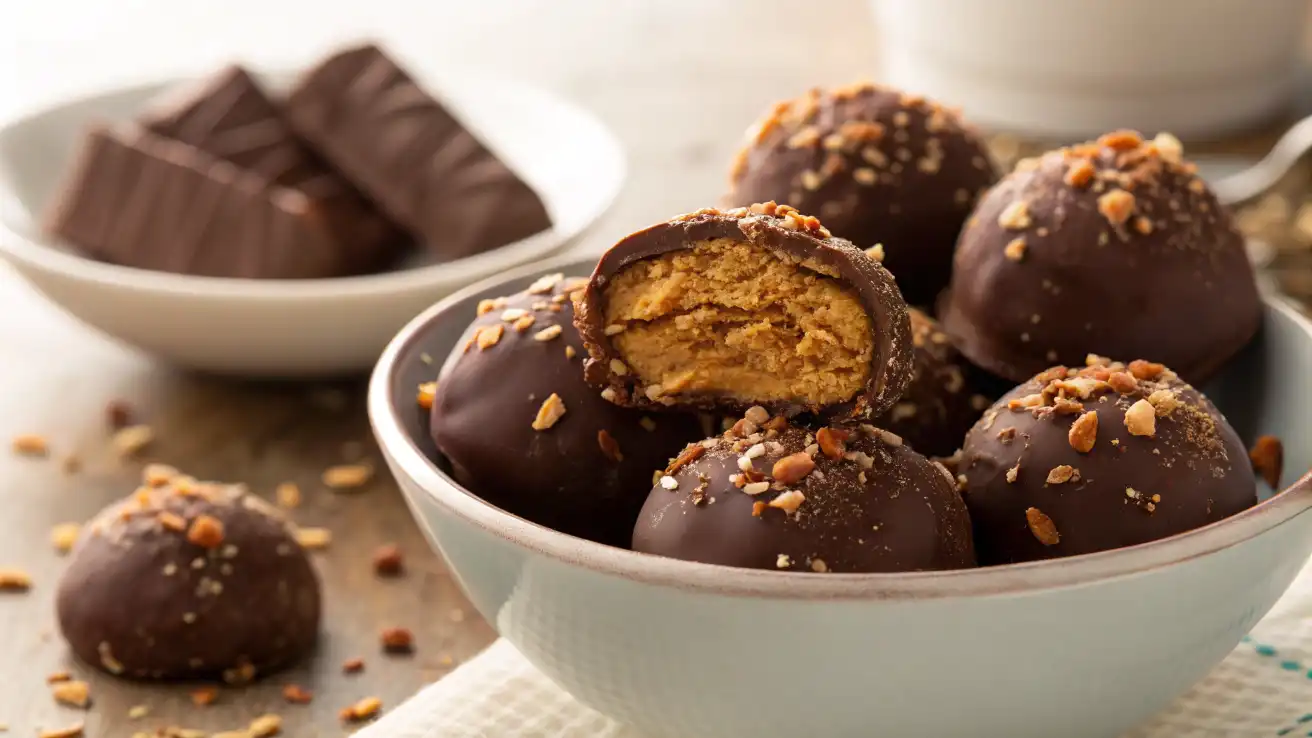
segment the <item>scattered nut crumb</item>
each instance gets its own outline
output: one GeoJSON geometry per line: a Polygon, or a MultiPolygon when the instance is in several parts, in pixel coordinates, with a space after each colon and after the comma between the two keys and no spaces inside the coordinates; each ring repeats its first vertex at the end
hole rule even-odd
{"type": "Polygon", "coordinates": [[[503,334],[504,330],[502,324],[495,324],[497,325],[481,327],[475,334],[475,342],[481,352],[493,347],[499,342],[503,334]]]}
{"type": "Polygon", "coordinates": [[[207,706],[212,704],[217,700],[218,694],[218,688],[213,686],[205,686],[191,690],[189,694],[192,702],[198,706],[207,706]]]}
{"type": "Polygon", "coordinates": [[[384,652],[395,654],[412,654],[414,649],[413,636],[408,629],[397,627],[383,629],[380,638],[384,652]]]}
{"type": "Polygon", "coordinates": [[[1007,230],[1023,230],[1032,226],[1032,220],[1028,211],[1029,203],[1023,200],[1017,200],[1010,203],[1000,214],[998,218],[998,224],[1007,230]]]}
{"type": "Polygon", "coordinates": [[[21,570],[13,569],[0,569],[0,592],[24,592],[30,589],[32,585],[32,581],[29,575],[21,570]]]}
{"type": "Polygon", "coordinates": [[[51,672],[46,678],[47,684],[52,684],[69,681],[72,677],[70,673],[66,671],[51,672]]]}
{"type": "Polygon", "coordinates": [[[1124,422],[1127,429],[1132,435],[1151,437],[1155,435],[1155,423],[1156,411],[1152,404],[1146,399],[1140,399],[1133,404],[1125,411],[1124,422]]]}
{"type": "Polygon", "coordinates": [[[278,485],[275,489],[275,498],[278,505],[285,509],[294,509],[299,507],[301,503],[301,493],[298,485],[292,482],[285,482],[278,485]]]}
{"type": "Polygon", "coordinates": [[[1017,463],[1006,471],[1005,478],[1008,483],[1012,483],[1016,482],[1020,468],[1020,463],[1018,460],[1017,463]]]}
{"type": "Polygon", "coordinates": [[[544,431],[552,427],[566,414],[567,410],[563,401],[558,394],[553,392],[541,405],[536,416],[531,425],[535,431],[544,431]]]}
{"type": "Polygon", "coordinates": [[[1068,433],[1068,441],[1070,446],[1078,452],[1087,453],[1091,451],[1095,445],[1098,423],[1098,416],[1096,412],[1090,411],[1079,416],[1072,424],[1068,433]]]}
{"type": "Polygon", "coordinates": [[[1279,438],[1271,435],[1263,435],[1257,438],[1249,453],[1253,469],[1271,488],[1278,489],[1283,466],[1283,445],[1279,438]]]}
{"type": "Polygon", "coordinates": [[[602,454],[612,461],[617,463],[622,462],[624,458],[618,443],[610,433],[604,429],[598,430],[598,444],[602,454]]]}
{"type": "Polygon", "coordinates": [[[792,563],[791,558],[786,554],[778,554],[776,561],[776,567],[780,569],[785,569],[791,567],[792,563]]]}
{"type": "Polygon", "coordinates": [[[1132,374],[1125,372],[1118,371],[1110,374],[1107,381],[1113,390],[1120,394],[1126,394],[1135,391],[1138,387],[1138,383],[1132,374]]]}
{"type": "Polygon", "coordinates": [[[560,336],[563,331],[562,327],[558,324],[549,326],[535,333],[533,337],[535,341],[546,342],[560,336]]]}
{"type": "Polygon", "coordinates": [[[364,721],[372,718],[378,714],[382,706],[381,700],[376,697],[366,697],[340,711],[339,716],[343,721],[352,722],[364,721]]]}
{"type": "Polygon", "coordinates": [[[826,563],[823,559],[815,558],[810,561],[810,567],[814,573],[825,573],[829,571],[826,563]]]}
{"type": "Polygon", "coordinates": [[[1129,218],[1135,207],[1135,197],[1130,193],[1120,189],[1114,189],[1098,197],[1098,210],[1111,225],[1122,226],[1129,218]]]}
{"type": "Polygon", "coordinates": [[[816,441],[822,453],[827,457],[833,460],[841,460],[846,452],[846,446],[845,442],[850,435],[849,431],[823,427],[816,432],[816,441]]]}
{"type": "Polygon", "coordinates": [[[1174,392],[1168,389],[1162,389],[1152,392],[1146,399],[1153,406],[1157,417],[1164,417],[1169,415],[1181,405],[1180,401],[1174,392]]]}
{"type": "Polygon", "coordinates": [[[12,448],[15,453],[22,456],[37,457],[46,457],[49,452],[49,444],[45,437],[37,434],[21,434],[12,438],[12,448]]]}
{"type": "Polygon", "coordinates": [[[1057,545],[1060,540],[1060,535],[1053,521],[1045,514],[1035,507],[1030,507],[1025,512],[1027,522],[1032,533],[1039,542],[1047,546],[1057,545]]]}
{"type": "Polygon", "coordinates": [[[795,513],[805,501],[805,496],[802,492],[795,490],[787,490],[781,493],[768,503],[768,506],[774,508],[782,510],[787,514],[795,513]]]}
{"type": "Polygon", "coordinates": [[[38,738],[81,738],[84,734],[84,723],[78,722],[64,728],[49,730],[45,730],[38,733],[38,738]]]}
{"type": "Polygon", "coordinates": [[[430,410],[434,404],[437,387],[437,382],[433,381],[423,383],[418,386],[416,397],[417,402],[420,407],[426,410],[430,410]]]}
{"type": "Polygon", "coordinates": [[[373,557],[373,565],[375,573],[380,576],[391,577],[403,574],[404,565],[402,552],[396,544],[385,544],[376,550],[373,557]]]}
{"type": "Polygon", "coordinates": [[[772,469],[772,475],[779,484],[792,485],[800,481],[812,472],[815,468],[815,463],[811,456],[804,452],[798,452],[782,458],[775,462],[772,469]]]}
{"type": "Polygon", "coordinates": [[[142,704],[144,705],[136,705],[129,708],[127,715],[129,719],[141,719],[149,715],[150,711],[149,706],[142,704]]]}
{"type": "Polygon", "coordinates": [[[342,669],[343,673],[352,674],[363,672],[365,665],[363,660],[359,658],[352,658],[343,662],[342,669]]]}
{"type": "Polygon", "coordinates": [[[1025,237],[1018,237],[1009,242],[1004,249],[1004,256],[1008,259],[1014,262],[1021,262],[1024,258],[1027,247],[1025,237]]]}
{"type": "Polygon", "coordinates": [[[287,702],[293,704],[310,704],[313,698],[313,693],[296,684],[288,684],[283,687],[282,692],[283,699],[287,702]]]}
{"type": "Polygon", "coordinates": [[[84,709],[90,705],[90,696],[89,685],[83,681],[68,680],[55,683],[51,685],[51,693],[54,699],[61,704],[84,709]]]}
{"type": "Polygon", "coordinates": [[[126,459],[134,456],[154,442],[154,432],[152,427],[147,425],[130,425],[117,430],[112,439],[112,444],[117,454],[122,458],[126,459]]]}
{"type": "Polygon", "coordinates": [[[1050,470],[1046,479],[1046,484],[1063,484],[1069,481],[1078,481],[1078,472],[1074,467],[1067,465],[1058,465],[1050,470]]]}
{"type": "Polygon", "coordinates": [[[80,524],[72,523],[64,523],[54,526],[51,530],[51,542],[57,552],[62,554],[67,553],[72,550],[78,539],[81,528],[80,524]]]}
{"type": "Polygon", "coordinates": [[[215,549],[224,542],[224,527],[221,521],[209,515],[202,514],[193,519],[187,534],[187,540],[191,543],[207,549],[215,549]]]}
{"type": "Polygon", "coordinates": [[[268,738],[279,734],[281,730],[282,721],[280,716],[272,714],[266,714],[252,720],[243,738],[268,738]]]}
{"type": "Polygon", "coordinates": [[[320,550],[325,549],[331,544],[332,538],[331,531],[325,528],[315,527],[302,527],[295,530],[295,539],[302,548],[309,550],[320,550]]]}
{"type": "Polygon", "coordinates": [[[331,489],[353,489],[361,487],[368,483],[374,474],[373,466],[366,464],[347,464],[332,466],[325,470],[321,476],[323,484],[331,489]]]}
{"type": "Polygon", "coordinates": [[[1163,364],[1141,360],[1132,360],[1127,367],[1132,376],[1139,380],[1154,380],[1166,370],[1163,364]]]}

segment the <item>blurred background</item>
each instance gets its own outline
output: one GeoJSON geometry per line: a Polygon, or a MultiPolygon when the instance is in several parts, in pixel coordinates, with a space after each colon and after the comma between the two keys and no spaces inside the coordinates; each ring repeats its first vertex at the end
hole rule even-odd
{"type": "MultiPolygon", "coordinates": [[[[1306,0],[1109,0],[1097,3],[1032,0],[829,0],[817,4],[788,0],[440,0],[168,2],[164,0],[45,0],[0,6],[0,116],[63,95],[142,75],[191,70],[201,74],[233,58],[276,66],[304,62],[348,39],[378,37],[401,55],[449,68],[487,71],[538,84],[580,102],[615,129],[628,148],[632,175],[624,197],[582,248],[595,250],[634,225],[703,206],[721,193],[727,164],[743,130],[773,100],[798,94],[809,87],[875,77],[939,97],[994,132],[994,150],[1004,164],[1044,141],[1067,141],[1118,126],[1165,127],[1181,135],[1190,155],[1226,153],[1221,172],[1233,171],[1263,155],[1291,122],[1312,110],[1312,88],[1304,67],[1310,48],[1306,0]]],[[[1270,270],[1282,287],[1301,299],[1312,298],[1312,218],[1305,167],[1297,167],[1278,189],[1244,208],[1241,224],[1275,248],[1270,270]]]]}

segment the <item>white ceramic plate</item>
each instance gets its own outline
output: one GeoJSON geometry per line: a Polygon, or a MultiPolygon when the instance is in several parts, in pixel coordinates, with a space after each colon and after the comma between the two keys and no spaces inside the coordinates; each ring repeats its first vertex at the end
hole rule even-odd
{"type": "MultiPolygon", "coordinates": [[[[620,191],[625,175],[624,155],[617,139],[590,113],[540,90],[509,82],[425,70],[420,64],[407,68],[447,104],[543,196],[555,224],[551,230],[489,252],[456,261],[358,277],[314,280],[252,280],[191,277],[106,264],[83,257],[72,247],[45,239],[38,224],[55,193],[86,126],[94,120],[120,121],[131,118],[153,96],[184,79],[162,78],[57,103],[0,124],[0,253],[52,301],[87,324],[136,347],[186,367],[224,374],[266,377],[309,377],[367,370],[400,327],[436,300],[473,282],[560,251],[602,215],[620,191]]],[[[287,70],[262,76],[269,90],[286,88],[296,73],[287,70]]]]}

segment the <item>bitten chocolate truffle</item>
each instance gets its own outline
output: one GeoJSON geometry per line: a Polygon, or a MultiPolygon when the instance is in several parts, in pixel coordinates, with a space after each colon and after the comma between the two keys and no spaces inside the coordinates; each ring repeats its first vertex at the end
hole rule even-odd
{"type": "Polygon", "coordinates": [[[1194,166],[1182,160],[1180,143],[1166,133],[1149,142],[1132,132],[1116,132],[1094,142],[1051,152],[1023,163],[983,198],[961,236],[952,285],[940,315],[945,328],[968,358],[989,371],[1018,383],[1052,364],[1078,365],[1089,351],[1112,356],[1137,356],[1171,366],[1190,382],[1202,382],[1251,339],[1260,323],[1261,305],[1243,239],[1194,166]]]}
{"type": "Polygon", "coordinates": [[[911,379],[912,344],[907,309],[888,271],[848,241],[834,238],[815,218],[801,215],[792,207],[769,203],[726,211],[708,209],[678,217],[625,237],[602,256],[583,294],[575,321],[589,351],[586,378],[616,404],[639,407],[726,408],[739,411],[756,404],[787,414],[808,410],[832,419],[873,417],[891,407],[911,379]]]}
{"type": "Polygon", "coordinates": [[[378,47],[366,45],[336,53],[308,72],[290,93],[283,110],[294,128],[326,159],[348,177],[393,220],[410,231],[437,259],[448,260],[473,255],[514,242],[550,228],[553,223],[544,203],[536,192],[439,102],[378,47]]]}
{"type": "Polygon", "coordinates": [[[896,404],[886,413],[875,420],[875,424],[900,436],[916,451],[931,456],[951,456],[960,448],[966,433],[992,402],[978,376],[979,372],[961,357],[936,321],[917,310],[911,308],[910,313],[913,341],[913,379],[896,404]]]}
{"type": "Polygon", "coordinates": [[[733,206],[770,200],[784,202],[821,218],[835,234],[865,249],[882,243],[886,266],[893,272],[908,304],[929,306],[948,283],[957,236],[979,194],[999,178],[979,136],[953,112],[925,98],[867,84],[859,84],[826,91],[815,89],[800,98],[779,103],[748,132],[747,142],[733,162],[728,199],[733,206]]]}
{"type": "Polygon", "coordinates": [[[754,407],[726,434],[690,445],[668,466],[650,493],[633,533],[633,550],[686,560],[748,568],[822,572],[887,572],[968,568],[976,564],[968,514],[947,470],[910,449],[897,436],[869,425],[824,426],[815,431],[788,423],[782,416],[770,417],[763,407],[754,407]]]}
{"type": "Polygon", "coordinates": [[[570,298],[586,281],[553,274],[539,280],[522,293],[481,303],[476,320],[443,368],[433,400],[430,428],[435,445],[447,458],[458,481],[483,499],[509,512],[561,532],[625,548],[654,471],[662,468],[689,441],[706,435],[696,415],[640,413],[608,402],[583,380],[584,347],[572,323],[575,308],[570,298]]]}
{"type": "Polygon", "coordinates": [[[242,683],[290,664],[310,651],[318,635],[321,607],[320,584],[289,523],[274,508],[238,486],[199,482],[164,467],[147,467],[145,484],[128,498],[105,509],[86,526],[58,587],[57,610],[61,631],[77,657],[112,674],[138,679],[182,679],[220,677],[230,683],[242,683]]]}
{"type": "Polygon", "coordinates": [[[960,466],[981,564],[1004,564],[1102,551],[1157,540],[1223,519],[1256,504],[1256,487],[1246,450],[1231,426],[1204,396],[1161,365],[1139,360],[1126,365],[1090,356],[1089,365],[1078,370],[1057,366],[1036,376],[1000,399],[967,434],[960,466]]]}

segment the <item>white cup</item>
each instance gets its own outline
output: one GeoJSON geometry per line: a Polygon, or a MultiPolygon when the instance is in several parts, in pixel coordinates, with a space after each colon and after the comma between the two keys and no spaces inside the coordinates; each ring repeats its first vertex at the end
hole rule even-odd
{"type": "Polygon", "coordinates": [[[1148,132],[1171,131],[1183,137],[1209,137],[1243,129],[1283,111],[1289,103],[1299,65],[1309,6],[1305,0],[872,0],[879,27],[884,78],[893,85],[963,108],[969,118],[990,128],[1048,137],[1088,137],[1117,128],[1133,128],[1148,132]]]}

